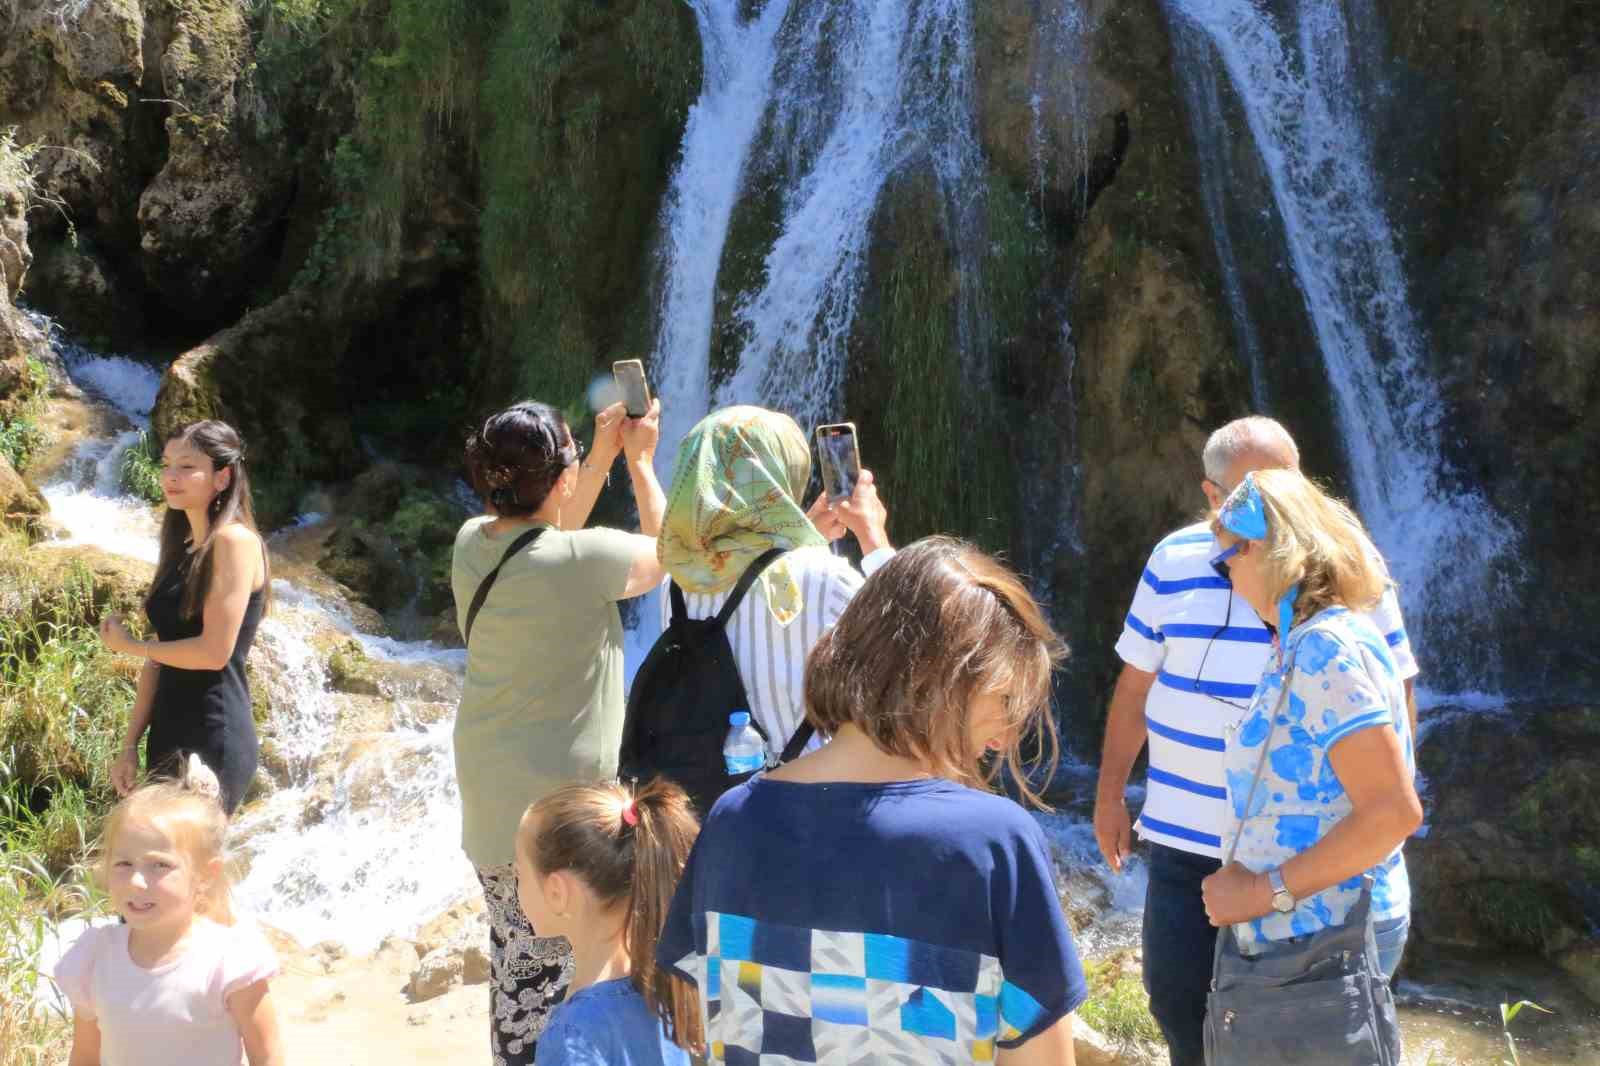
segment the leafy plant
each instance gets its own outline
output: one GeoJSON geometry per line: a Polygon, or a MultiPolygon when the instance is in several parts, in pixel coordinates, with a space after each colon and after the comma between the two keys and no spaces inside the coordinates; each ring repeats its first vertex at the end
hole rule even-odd
{"type": "Polygon", "coordinates": [[[1521,1066],[1515,1042],[1510,1030],[1511,1024],[1523,1008],[1530,1008],[1548,1014],[1553,1014],[1553,1011],[1529,1000],[1521,1000],[1512,1005],[1501,1002],[1500,1007],[1503,1034],[1512,1066],[1521,1066]]]}
{"type": "Polygon", "coordinates": [[[124,452],[120,472],[122,488],[125,492],[151,503],[158,504],[164,500],[161,484],[161,461],[149,432],[141,431],[137,442],[124,452]]]}

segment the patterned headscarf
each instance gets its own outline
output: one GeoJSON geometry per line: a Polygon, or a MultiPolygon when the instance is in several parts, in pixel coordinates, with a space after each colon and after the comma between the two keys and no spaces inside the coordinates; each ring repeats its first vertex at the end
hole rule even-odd
{"type": "MultiPolygon", "coordinates": [[[[664,567],[679,586],[688,592],[710,594],[728,591],[756,558],[773,547],[788,549],[828,544],[806,515],[800,500],[810,477],[811,461],[808,440],[791,417],[757,407],[740,405],[711,413],[685,436],[677,456],[658,552],[664,567]]],[[[777,622],[787,626],[804,609],[802,590],[782,558],[766,569],[758,583],[777,622]]]]}

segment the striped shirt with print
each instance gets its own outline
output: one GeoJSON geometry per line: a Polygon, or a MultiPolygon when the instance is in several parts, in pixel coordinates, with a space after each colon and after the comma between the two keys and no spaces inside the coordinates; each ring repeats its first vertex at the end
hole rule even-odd
{"type": "MultiPolygon", "coordinates": [[[[1226,729],[1244,716],[1271,652],[1271,634],[1259,617],[1210,563],[1223,550],[1205,521],[1176,531],[1157,544],[1141,577],[1116,650],[1124,663],[1157,676],[1145,703],[1149,751],[1148,788],[1137,826],[1141,838],[1183,851],[1219,858],[1227,817],[1224,765],[1226,729]]],[[[1402,680],[1414,677],[1418,671],[1405,631],[1398,603],[1391,588],[1368,617],[1390,646],[1402,680]]]]}
{"type": "MultiPolygon", "coordinates": [[[[771,759],[775,762],[804,719],[803,681],[806,657],[835,622],[866,579],[845,559],[820,546],[793,550],[785,556],[789,571],[802,590],[804,609],[787,627],[775,619],[759,587],[753,588],[735,610],[725,630],[754,720],[766,731],[771,759]]],[[[687,616],[695,621],[715,617],[730,593],[711,594],[684,593],[687,616]]],[[[882,548],[864,557],[862,569],[868,577],[895,555],[892,548],[882,548]]],[[[663,630],[670,621],[670,597],[661,594],[663,630]]]]}

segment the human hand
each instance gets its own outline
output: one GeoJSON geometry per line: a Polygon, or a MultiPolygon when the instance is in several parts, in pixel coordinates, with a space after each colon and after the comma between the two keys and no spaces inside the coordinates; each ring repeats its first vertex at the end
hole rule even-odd
{"type": "Polygon", "coordinates": [[[126,654],[139,654],[139,643],[132,635],[121,615],[113,613],[105,616],[101,621],[99,628],[99,636],[106,647],[111,651],[126,654]]]}
{"type": "Polygon", "coordinates": [[[625,404],[618,402],[604,408],[596,414],[593,442],[590,452],[591,461],[598,465],[607,467],[623,449],[622,430],[626,415],[625,404]]]}
{"type": "Polygon", "coordinates": [[[1212,925],[1218,927],[1244,922],[1266,915],[1271,911],[1272,892],[1266,876],[1254,873],[1236,861],[1203,879],[1201,887],[1205,909],[1212,925]]]}
{"type": "Polygon", "coordinates": [[[112,764],[110,770],[111,782],[118,795],[124,797],[130,794],[136,785],[139,771],[138,754],[135,746],[123,750],[112,764]]]}
{"type": "Polygon", "coordinates": [[[659,439],[661,408],[659,398],[652,400],[650,408],[646,415],[639,418],[624,418],[621,427],[622,448],[629,461],[652,458],[659,439]]]}
{"type": "Polygon", "coordinates": [[[842,538],[847,531],[828,498],[827,494],[824,492],[820,494],[807,512],[807,516],[824,538],[831,542],[842,538]]]}
{"type": "Polygon", "coordinates": [[[1126,860],[1131,853],[1132,826],[1125,801],[1119,796],[1114,799],[1097,798],[1093,816],[1093,827],[1098,846],[1107,863],[1114,872],[1120,873],[1126,860]]]}
{"type": "Polygon", "coordinates": [[[887,511],[876,490],[874,477],[870,470],[862,469],[851,496],[832,503],[832,508],[845,528],[854,534],[864,554],[891,546],[886,529],[887,511]]]}

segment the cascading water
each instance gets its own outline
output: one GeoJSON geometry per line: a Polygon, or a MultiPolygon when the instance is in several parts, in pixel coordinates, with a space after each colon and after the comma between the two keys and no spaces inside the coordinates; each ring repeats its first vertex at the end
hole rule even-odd
{"type": "Polygon", "coordinates": [[[663,292],[653,359],[663,419],[658,461],[660,475],[666,479],[679,441],[711,407],[709,357],[717,279],[730,222],[743,182],[745,162],[768,105],[777,58],[775,41],[791,0],[770,0],[751,22],[740,21],[740,0],[693,0],[701,41],[704,82],[701,95],[688,115],[680,162],[670,183],[663,215],[663,292]]]}
{"type": "MultiPolygon", "coordinates": [[[[459,846],[459,816],[448,715],[418,713],[423,704],[402,699],[378,729],[356,733],[342,720],[352,709],[341,695],[330,691],[319,644],[331,638],[357,640],[371,659],[436,668],[432,676],[458,678],[464,667],[463,652],[363,635],[342,605],[281,578],[274,580],[274,607],[260,629],[252,661],[256,684],[265,687],[274,712],[263,746],[281,785],[270,797],[243,810],[234,827],[235,846],[247,872],[237,891],[242,903],[305,944],[334,939],[355,950],[372,948],[387,934],[409,932],[463,896],[472,875],[459,846]]],[[[155,400],[160,372],[141,361],[96,354],[70,342],[44,316],[30,316],[47,335],[63,368],[110,429],[80,441],[42,490],[62,537],[46,545],[83,545],[152,563],[157,554],[155,510],[121,490],[122,455],[138,440],[155,400]]]]}
{"type": "MultiPolygon", "coordinates": [[[[1358,507],[1400,585],[1409,630],[1424,659],[1425,681],[1435,693],[1499,688],[1499,664],[1487,631],[1494,607],[1509,597],[1511,528],[1476,492],[1455,486],[1440,447],[1442,405],[1425,367],[1425,340],[1413,313],[1396,243],[1380,200],[1362,120],[1361,94],[1352,87],[1353,69],[1367,66],[1370,42],[1357,48],[1338,0],[1292,0],[1269,11],[1257,0],[1163,0],[1180,36],[1189,27],[1210,43],[1204,54],[1180,53],[1181,62],[1218,62],[1236,96],[1267,173],[1294,269],[1332,388],[1358,507]]],[[[1189,73],[1182,79],[1194,113],[1207,113],[1206,74],[1189,73]]],[[[1203,179],[1215,190],[1221,181],[1215,146],[1201,152],[1203,179]]],[[[1231,260],[1230,238],[1218,240],[1219,253],[1231,260]]],[[[1212,126],[1201,138],[1225,136],[1225,126],[1212,126]]]]}
{"type": "MultiPolygon", "coordinates": [[[[781,184],[781,224],[765,256],[758,286],[740,297],[733,317],[742,340],[736,372],[716,392],[716,403],[755,402],[777,407],[807,426],[837,413],[851,332],[864,279],[871,224],[884,185],[911,162],[926,162],[937,181],[945,205],[947,234],[964,260],[973,246],[983,186],[973,131],[971,14],[966,0],[852,0],[842,3],[797,2],[779,36],[779,54],[761,156],[750,163],[781,184]]],[[[972,332],[976,269],[963,269],[962,334],[972,332]]]]}

